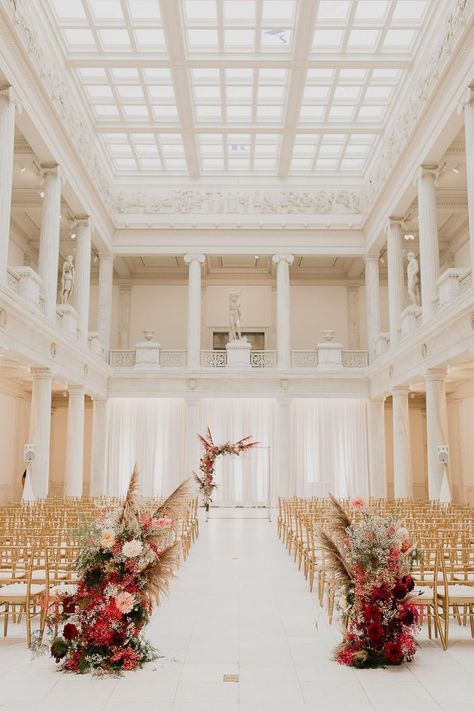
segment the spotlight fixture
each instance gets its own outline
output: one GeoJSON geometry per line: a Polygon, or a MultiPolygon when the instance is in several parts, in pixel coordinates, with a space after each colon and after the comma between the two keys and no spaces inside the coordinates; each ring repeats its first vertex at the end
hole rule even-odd
{"type": "Polygon", "coordinates": [[[459,172],[458,166],[456,166],[452,168],[452,172],[456,174],[459,174],[460,170],[459,172]]]}
{"type": "Polygon", "coordinates": [[[20,171],[18,172],[23,173],[26,171],[26,168],[22,162],[20,164],[20,171]]]}
{"type": "Polygon", "coordinates": [[[39,194],[42,200],[43,198],[44,200],[45,195],[44,191],[40,191],[39,194]]]}
{"type": "Polygon", "coordinates": [[[71,233],[71,238],[73,241],[76,237],[76,232],[72,232],[74,233],[71,233]]]}
{"type": "Polygon", "coordinates": [[[415,239],[415,235],[412,233],[408,233],[404,235],[404,239],[407,241],[414,241],[415,239]]]}

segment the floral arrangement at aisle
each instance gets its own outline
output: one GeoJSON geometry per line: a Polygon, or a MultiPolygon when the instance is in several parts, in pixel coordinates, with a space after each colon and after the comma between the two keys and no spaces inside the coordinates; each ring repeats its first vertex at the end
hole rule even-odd
{"type": "Polygon", "coordinates": [[[251,441],[252,437],[251,435],[244,438],[233,444],[229,442],[221,445],[216,445],[213,440],[211,432],[207,427],[207,437],[198,434],[203,450],[202,456],[200,460],[199,468],[201,475],[193,473],[199,485],[199,489],[202,495],[205,509],[209,512],[210,503],[212,503],[212,496],[213,492],[217,486],[214,481],[215,465],[216,460],[219,456],[234,455],[240,456],[240,454],[248,451],[260,443],[251,441]]]}
{"type": "Polygon", "coordinates": [[[179,563],[180,543],[176,541],[176,525],[190,492],[190,480],[181,484],[165,502],[153,513],[148,513],[140,507],[137,494],[138,476],[134,469],[124,504],[115,510],[103,513],[81,536],[81,549],[76,565],[79,580],[75,594],[62,594],[49,601],[47,625],[51,638],[50,651],[61,670],[83,674],[89,672],[97,675],[116,674],[141,667],[158,656],[152,645],[144,639],[142,632],[151,615],[153,602],[158,604],[160,596],[168,591],[171,580],[179,563]]]}
{"type": "Polygon", "coordinates": [[[331,496],[331,519],[328,529],[320,532],[320,540],[326,558],[329,571],[333,574],[336,586],[342,589],[343,597],[339,604],[340,609],[347,624],[343,640],[334,653],[334,657],[340,664],[360,668],[369,668],[399,664],[413,659],[416,651],[415,637],[419,629],[419,609],[412,594],[414,583],[410,573],[416,554],[407,530],[393,517],[382,518],[367,510],[362,499],[355,499],[350,506],[362,515],[352,523],[338,500],[331,496]]]}

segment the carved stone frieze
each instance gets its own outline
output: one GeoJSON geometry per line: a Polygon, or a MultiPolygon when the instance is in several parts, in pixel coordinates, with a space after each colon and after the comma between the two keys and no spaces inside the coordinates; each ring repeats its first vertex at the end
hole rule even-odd
{"type": "Polygon", "coordinates": [[[117,214],[289,214],[365,214],[368,202],[366,190],[271,191],[214,191],[192,190],[174,190],[172,191],[135,191],[131,192],[121,191],[116,197],[115,208],[117,214]]]}

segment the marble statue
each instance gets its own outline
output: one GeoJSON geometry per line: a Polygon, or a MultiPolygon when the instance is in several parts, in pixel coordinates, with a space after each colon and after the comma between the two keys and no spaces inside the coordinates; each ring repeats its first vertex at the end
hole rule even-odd
{"type": "Polygon", "coordinates": [[[241,326],[242,316],[242,311],[240,301],[241,292],[239,291],[229,292],[229,335],[230,341],[238,340],[242,340],[241,326]]]}
{"type": "Polygon", "coordinates": [[[410,303],[419,307],[420,303],[419,270],[419,265],[414,253],[410,251],[407,255],[408,262],[407,267],[407,280],[408,294],[410,299],[410,303]]]}
{"type": "Polygon", "coordinates": [[[61,285],[61,300],[62,304],[68,304],[74,285],[75,277],[75,269],[72,255],[68,255],[64,261],[62,270],[61,285]]]}

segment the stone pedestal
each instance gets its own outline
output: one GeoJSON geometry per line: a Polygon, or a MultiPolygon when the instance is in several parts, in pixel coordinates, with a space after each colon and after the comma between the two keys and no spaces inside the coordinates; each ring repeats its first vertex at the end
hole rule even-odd
{"type": "Polygon", "coordinates": [[[390,340],[390,336],[388,332],[383,332],[378,334],[375,340],[374,345],[374,352],[376,358],[384,354],[388,351],[390,340]]]}
{"type": "Polygon", "coordinates": [[[42,282],[39,276],[31,267],[25,266],[15,267],[15,273],[19,276],[18,291],[19,296],[35,306],[39,308],[39,299],[41,286],[42,282]]]}
{"type": "Polygon", "coordinates": [[[104,356],[104,348],[102,342],[100,338],[100,334],[96,331],[97,332],[89,332],[88,339],[89,346],[91,350],[99,355],[104,356]]]}
{"type": "Polygon", "coordinates": [[[156,369],[160,367],[159,359],[160,353],[160,344],[156,342],[147,340],[148,341],[139,342],[135,344],[136,355],[136,359],[134,368],[139,370],[142,369],[156,369]]]}
{"type": "Polygon", "coordinates": [[[251,344],[246,340],[233,340],[226,344],[227,358],[227,368],[251,368],[250,361],[251,344]]]}
{"type": "Polygon", "coordinates": [[[61,326],[66,332],[75,337],[77,336],[78,318],[77,314],[75,310],[71,305],[67,304],[57,305],[57,313],[59,317],[61,326]]]}
{"type": "Polygon", "coordinates": [[[438,288],[439,304],[440,308],[456,299],[460,294],[460,277],[466,272],[465,268],[448,268],[440,277],[437,282],[438,288]]]}
{"type": "Polygon", "coordinates": [[[420,323],[421,318],[422,314],[422,310],[420,306],[410,305],[404,309],[401,315],[401,337],[402,339],[406,337],[411,333],[417,329],[420,323]]]}
{"type": "Polygon", "coordinates": [[[342,344],[333,342],[317,343],[318,363],[318,369],[322,370],[327,369],[327,370],[342,369],[342,344]]]}

